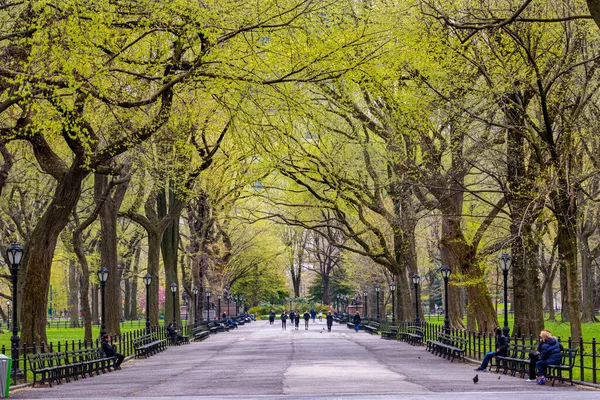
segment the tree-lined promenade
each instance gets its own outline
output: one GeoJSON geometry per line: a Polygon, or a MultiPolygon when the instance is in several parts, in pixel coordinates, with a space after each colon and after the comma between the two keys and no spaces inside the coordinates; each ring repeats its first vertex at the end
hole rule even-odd
{"type": "Polygon", "coordinates": [[[98,1],[13,1],[0,6],[0,245],[4,272],[0,276],[0,318],[11,323],[12,345],[48,343],[47,322],[60,314],[82,330],[81,340],[96,340],[91,324],[100,322],[108,334],[119,335],[120,321],[148,318],[148,328],[158,326],[161,317],[181,327],[244,311],[265,315],[272,308],[348,308],[395,321],[410,321],[443,309],[448,327],[486,334],[505,322],[497,318],[499,308],[514,315],[512,334],[537,337],[547,319],[568,324],[571,347],[581,344],[582,323],[597,322],[594,310],[600,308],[598,265],[600,255],[598,138],[599,38],[597,1],[530,0],[481,2],[292,0],[238,1],[98,1]],[[22,249],[16,261],[9,247],[22,249]]]}
{"type": "Polygon", "coordinates": [[[171,347],[166,351],[146,359],[130,361],[123,364],[122,370],[50,388],[39,387],[20,390],[11,394],[11,398],[107,398],[220,398],[224,397],[251,398],[262,396],[285,396],[291,398],[306,396],[317,398],[342,398],[384,395],[390,398],[449,398],[454,392],[467,399],[485,398],[496,399],[534,397],[556,399],[568,397],[583,399],[597,397],[597,391],[569,385],[539,386],[514,377],[494,374],[480,374],[480,382],[473,384],[473,365],[445,360],[426,352],[422,346],[411,346],[403,342],[383,340],[379,337],[362,332],[355,333],[344,325],[335,324],[331,333],[326,331],[324,322],[310,322],[308,329],[282,331],[280,323],[269,325],[268,321],[257,321],[233,331],[218,334],[200,343],[171,347]]]}

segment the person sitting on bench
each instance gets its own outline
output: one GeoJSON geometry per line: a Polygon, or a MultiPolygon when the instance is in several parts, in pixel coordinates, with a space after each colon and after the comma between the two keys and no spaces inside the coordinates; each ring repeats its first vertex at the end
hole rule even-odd
{"type": "Polygon", "coordinates": [[[116,351],[116,346],[110,343],[111,337],[107,333],[102,339],[101,347],[106,357],[115,357],[117,358],[113,366],[115,370],[120,370],[121,368],[120,366],[123,361],[125,357],[124,355],[116,351]]]}

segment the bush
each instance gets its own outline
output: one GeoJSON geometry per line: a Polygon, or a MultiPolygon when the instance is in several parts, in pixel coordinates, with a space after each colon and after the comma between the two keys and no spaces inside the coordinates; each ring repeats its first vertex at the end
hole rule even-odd
{"type": "Polygon", "coordinates": [[[253,314],[256,316],[268,316],[269,312],[272,310],[276,315],[277,316],[281,314],[283,310],[282,306],[278,305],[272,305],[274,306],[267,305],[263,305],[265,306],[256,306],[249,309],[248,312],[249,314],[253,314]]]}

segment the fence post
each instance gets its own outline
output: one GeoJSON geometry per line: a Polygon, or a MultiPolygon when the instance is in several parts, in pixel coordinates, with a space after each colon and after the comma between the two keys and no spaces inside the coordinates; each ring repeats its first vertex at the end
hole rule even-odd
{"type": "Polygon", "coordinates": [[[584,381],[585,380],[584,367],[584,345],[583,338],[584,337],[580,336],[579,341],[579,345],[580,349],[579,353],[580,361],[580,380],[584,381]]]}
{"type": "Polygon", "coordinates": [[[597,366],[596,361],[596,341],[595,337],[593,338],[592,339],[592,375],[593,383],[596,384],[597,382],[596,370],[597,366]]]}

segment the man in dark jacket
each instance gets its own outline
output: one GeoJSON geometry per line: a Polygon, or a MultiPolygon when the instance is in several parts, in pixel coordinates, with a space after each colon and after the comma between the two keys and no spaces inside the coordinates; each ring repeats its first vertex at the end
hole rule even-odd
{"type": "Polygon", "coordinates": [[[275,318],[275,313],[271,310],[269,314],[269,319],[270,325],[273,325],[275,318]]]}
{"type": "Polygon", "coordinates": [[[308,330],[309,323],[310,317],[310,315],[308,311],[305,311],[304,315],[303,313],[303,318],[305,321],[305,330],[308,330]]]}
{"type": "Polygon", "coordinates": [[[120,366],[123,361],[125,357],[124,355],[117,352],[115,345],[111,344],[110,341],[111,340],[110,335],[105,335],[102,339],[101,346],[104,353],[106,357],[116,357],[117,359],[113,365],[115,370],[120,370],[121,368],[120,366]]]}
{"type": "Polygon", "coordinates": [[[486,353],[483,361],[480,366],[474,370],[484,372],[488,370],[487,369],[488,364],[493,357],[499,356],[506,357],[508,353],[508,340],[499,327],[495,328],[496,342],[496,351],[486,353]]]}
{"type": "Polygon", "coordinates": [[[331,313],[332,312],[328,312],[326,319],[327,327],[329,332],[330,332],[333,324],[333,317],[331,313]]]}
{"type": "Polygon", "coordinates": [[[282,326],[282,330],[286,330],[286,323],[288,316],[284,310],[280,317],[281,318],[282,326]]]}
{"type": "Polygon", "coordinates": [[[353,316],[353,320],[355,331],[356,332],[358,332],[360,327],[361,319],[359,312],[357,311],[354,317],[353,316]]]}
{"type": "Polygon", "coordinates": [[[540,333],[541,344],[540,349],[540,360],[536,362],[536,364],[539,374],[539,378],[537,384],[541,385],[545,384],[546,380],[545,376],[546,372],[546,365],[560,365],[562,361],[562,352],[563,348],[561,344],[553,337],[549,331],[545,330],[540,333]]]}

